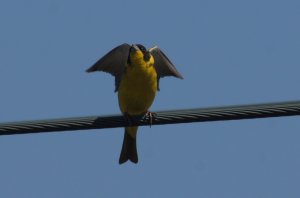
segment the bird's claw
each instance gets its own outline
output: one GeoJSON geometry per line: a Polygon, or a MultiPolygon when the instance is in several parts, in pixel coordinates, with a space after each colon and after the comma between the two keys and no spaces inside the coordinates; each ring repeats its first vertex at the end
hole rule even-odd
{"type": "Polygon", "coordinates": [[[151,128],[153,122],[152,122],[154,117],[158,114],[151,112],[147,111],[145,115],[144,114],[144,119],[149,120],[150,128],[151,128]]]}

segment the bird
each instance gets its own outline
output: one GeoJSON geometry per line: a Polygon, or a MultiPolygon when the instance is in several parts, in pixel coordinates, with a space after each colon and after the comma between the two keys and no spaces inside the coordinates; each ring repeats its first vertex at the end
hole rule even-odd
{"type": "MultiPolygon", "coordinates": [[[[156,95],[156,92],[160,90],[159,85],[160,78],[167,76],[172,76],[183,80],[183,77],[177,70],[173,64],[166,55],[162,52],[158,46],[155,46],[147,50],[142,44],[134,44],[130,45],[125,43],[114,48],[101,58],[94,64],[85,71],[90,72],[101,71],[109,73],[115,77],[115,92],[118,92],[118,99],[120,111],[130,121],[130,116],[148,115],[152,118],[154,114],[149,111],[149,109],[153,102],[156,95]]],[[[123,164],[129,160],[134,163],[138,163],[138,157],[136,141],[138,126],[131,126],[129,127],[125,127],[124,137],[121,151],[119,159],[119,164],[123,164]]]]}

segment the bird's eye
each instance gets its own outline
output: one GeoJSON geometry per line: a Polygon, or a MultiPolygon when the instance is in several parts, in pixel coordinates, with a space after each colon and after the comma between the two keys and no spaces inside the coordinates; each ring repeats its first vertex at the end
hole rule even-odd
{"type": "Polygon", "coordinates": [[[141,44],[137,44],[137,45],[142,52],[146,52],[146,48],[142,45],[141,44]]]}

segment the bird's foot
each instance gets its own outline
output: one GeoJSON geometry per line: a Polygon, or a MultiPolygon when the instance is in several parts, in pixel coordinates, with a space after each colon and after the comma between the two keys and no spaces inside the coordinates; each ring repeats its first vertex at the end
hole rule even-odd
{"type": "Polygon", "coordinates": [[[153,122],[152,122],[154,117],[158,114],[151,112],[147,111],[143,118],[149,121],[150,127],[151,128],[153,122]]]}

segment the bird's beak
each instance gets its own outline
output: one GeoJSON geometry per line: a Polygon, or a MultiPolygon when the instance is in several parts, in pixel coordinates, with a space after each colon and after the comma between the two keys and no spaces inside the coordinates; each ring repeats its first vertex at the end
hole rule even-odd
{"type": "Polygon", "coordinates": [[[132,51],[139,51],[140,50],[138,46],[133,44],[131,48],[132,51]]]}

